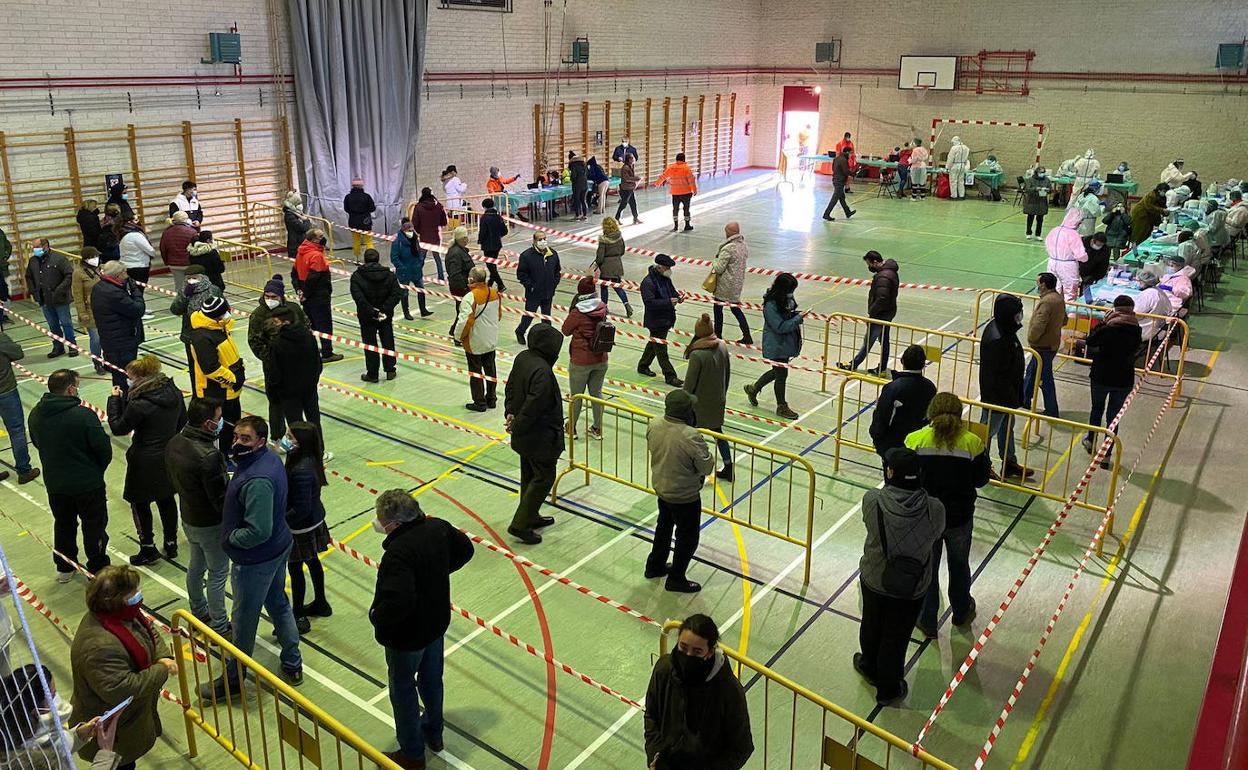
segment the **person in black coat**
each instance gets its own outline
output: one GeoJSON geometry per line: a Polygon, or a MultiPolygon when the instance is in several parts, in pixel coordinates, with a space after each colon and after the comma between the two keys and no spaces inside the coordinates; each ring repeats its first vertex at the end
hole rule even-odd
{"type": "Polygon", "coordinates": [[[287,256],[293,259],[304,240],[308,231],[312,228],[311,222],[306,216],[303,202],[301,196],[292,190],[287,195],[283,202],[283,222],[287,236],[287,256]]]}
{"type": "Polygon", "coordinates": [[[330,617],[333,611],[326,598],[320,554],[331,546],[331,537],[325,520],[326,514],[321,498],[321,488],[327,485],[321,437],[318,428],[310,422],[293,422],[288,426],[289,446],[285,465],[288,479],[288,490],[286,520],[292,534],[293,544],[288,559],[288,570],[291,586],[291,598],[297,628],[301,634],[311,630],[310,617],[330,617]],[[305,566],[312,584],[315,598],[313,602],[305,605],[306,587],[304,576],[305,566]]]}
{"type": "Polygon", "coordinates": [[[129,203],[124,182],[118,182],[109,188],[109,195],[106,201],[106,207],[110,204],[118,206],[121,216],[134,214],[133,209],[129,203]]]}
{"type": "MultiPolygon", "coordinates": [[[[1105,232],[1101,231],[1082,238],[1083,245],[1088,257],[1087,261],[1077,263],[1081,286],[1085,291],[1093,284],[1107,276],[1111,260],[1111,251],[1107,243],[1108,239],[1105,232]]],[[[1084,302],[1090,301],[1091,296],[1090,293],[1084,295],[1084,302]]]]}
{"type": "Polygon", "coordinates": [[[838,201],[845,215],[846,220],[850,219],[856,212],[848,207],[846,199],[846,186],[852,177],[852,171],[850,165],[850,156],[852,151],[851,147],[844,147],[841,152],[833,161],[833,173],[834,195],[829,201],[823,213],[823,219],[827,221],[834,221],[832,213],[838,201]]]}
{"type": "Polygon", "coordinates": [[[161,553],[155,548],[153,516],[151,506],[154,501],[160,513],[165,558],[175,559],[178,552],[178,513],[174,488],[165,466],[164,457],[167,444],[187,423],[187,414],[181,391],[171,379],[162,373],[159,359],[149,353],[126,365],[126,375],[134,382],[127,394],[115,385],[107,402],[108,426],[115,437],[133,434],[126,456],[126,473],[122,497],[131,505],[139,542],[139,552],[130,558],[131,565],[143,566],[160,560],[161,553]]]}
{"type": "Polygon", "coordinates": [[[511,449],[520,456],[520,497],[508,532],[519,541],[528,544],[541,543],[541,536],[534,529],[552,526],[554,518],[540,515],[540,507],[554,485],[557,462],[565,447],[563,400],[553,369],[562,348],[563,334],[550,325],[537,325],[529,335],[527,348],[516,357],[505,387],[505,409],[506,429],[511,435],[511,449]]]}
{"type": "Polygon", "coordinates": [[[936,386],[922,374],[927,361],[924,349],[919,345],[910,345],[901,356],[902,370],[894,373],[894,379],[881,390],[869,430],[877,454],[882,458],[887,449],[904,446],[906,436],[925,425],[928,405],[937,391],[936,386]]]}
{"type": "MultiPolygon", "coordinates": [[[[350,292],[355,303],[363,341],[369,345],[378,345],[389,350],[395,350],[393,326],[394,310],[403,297],[403,291],[394,272],[381,264],[379,251],[369,248],[364,253],[364,262],[352,275],[350,281],[350,292]]],[[[365,350],[366,373],[360,378],[366,382],[378,382],[379,361],[385,371],[387,381],[397,377],[396,367],[397,359],[392,355],[380,356],[377,352],[365,350]]]]}
{"type": "Polygon", "coordinates": [[[572,190],[571,197],[571,216],[575,219],[583,220],[587,219],[588,209],[587,199],[588,195],[588,168],[584,159],[579,158],[573,150],[568,152],[568,170],[572,190]]]}
{"type": "Polygon", "coordinates": [[[86,199],[77,213],[76,220],[82,235],[83,246],[97,248],[100,236],[103,230],[100,218],[99,203],[94,199],[86,199]]]}
{"type": "MultiPolygon", "coordinates": [[[[558,252],[552,247],[548,246],[546,234],[534,231],[532,246],[521,253],[516,276],[525,289],[525,310],[530,313],[538,312],[548,316],[551,312],[553,297],[561,279],[561,269],[558,252]]],[[[525,335],[533,320],[533,315],[524,315],[515,331],[517,342],[522,345],[526,344],[525,335]]],[[[548,319],[542,319],[539,323],[548,325],[552,322],[548,319]]]]}
{"type": "Polygon", "coordinates": [[[209,281],[224,293],[226,289],[223,274],[226,268],[218,250],[215,245],[212,231],[202,230],[195,237],[187,249],[189,264],[201,266],[209,281]]]}
{"type": "MultiPolygon", "coordinates": [[[[979,372],[980,400],[988,404],[1014,409],[1022,408],[1024,401],[1023,386],[1025,369],[1023,345],[1018,338],[1018,332],[1023,326],[1023,307],[1020,298],[1002,293],[994,301],[992,320],[986,325],[980,341],[980,365],[979,372]]],[[[1013,437],[1014,415],[1003,412],[984,409],[980,421],[988,424],[988,444],[996,437],[999,454],[1004,463],[1004,474],[1007,478],[1024,479],[1034,475],[1034,471],[1024,468],[1017,462],[1013,437]]]]}
{"type": "Polygon", "coordinates": [[[438,753],[443,750],[443,639],[451,619],[450,575],[472,560],[473,546],[469,538],[443,519],[426,517],[418,502],[404,489],[390,489],[378,495],[373,529],[385,536],[382,545],[384,552],[378,571],[374,597],[369,613],[376,641],[384,647],[388,671],[389,695],[396,725],[399,750],[386,755],[402,767],[423,767],[425,746],[438,753]]]}
{"type": "MultiPolygon", "coordinates": [[[[863,259],[873,276],[869,289],[867,314],[870,319],[890,322],[896,317],[899,286],[899,266],[895,260],[883,258],[879,251],[871,250],[864,255],[863,259]]],[[[864,342],[851,362],[838,363],[839,368],[854,372],[866,359],[871,348],[878,339],[881,343],[881,353],[880,364],[875,368],[867,370],[868,375],[879,375],[886,371],[890,348],[890,327],[884,324],[869,323],[865,335],[864,342]]]]}
{"type": "Polygon", "coordinates": [[[90,300],[103,356],[110,364],[113,385],[121,390],[124,396],[129,387],[126,376],[121,370],[138,356],[138,345],[144,340],[141,320],[145,310],[143,294],[127,275],[126,268],[121,262],[114,260],[104,264],[101,268],[101,280],[92,287],[90,300]]]}
{"type": "Polygon", "coordinates": [[[656,340],[665,340],[676,321],[676,306],[684,300],[675,288],[670,276],[675,261],[667,254],[658,254],[640,286],[640,292],[644,307],[643,324],[653,339],[648,341],[637,366],[638,373],[648,377],[658,376],[648,367],[656,358],[667,384],[674,387],[681,387],[683,383],[671,363],[666,344],[656,340]]]}
{"type": "Polygon", "coordinates": [[[486,264],[490,277],[487,286],[495,286],[500,293],[505,291],[505,286],[499,274],[496,263],[489,261],[498,259],[502,246],[502,240],[509,232],[506,222],[497,211],[493,198],[485,198],[482,203],[484,209],[478,224],[478,243],[487,259],[486,264]]]}
{"type": "MultiPolygon", "coordinates": [[[[282,406],[283,414],[288,425],[305,420],[321,428],[317,386],[323,367],[316,340],[309,328],[301,323],[293,310],[284,304],[275,309],[267,323],[270,337],[269,358],[265,370],[268,374],[264,389],[275,393],[282,406]]],[[[290,444],[284,437],[281,444],[285,447],[290,444]]]]}
{"type": "MultiPolygon", "coordinates": [[[[35,240],[25,274],[29,297],[41,307],[50,332],[64,338],[69,345],[68,353],[71,358],[78,355],[71,311],[72,301],[73,269],[68,260],[64,255],[53,250],[47,237],[35,240]]],[[[61,340],[53,339],[52,349],[47,358],[55,358],[66,353],[66,348],[61,340]]]]}
{"type": "MultiPolygon", "coordinates": [[[[1116,417],[1135,383],[1135,360],[1142,341],[1142,332],[1135,311],[1135,302],[1128,294],[1115,297],[1113,309],[1090,334],[1086,343],[1087,353],[1092,362],[1089,373],[1091,397],[1090,425],[1100,426],[1103,418],[1107,426],[1116,417]]],[[[1090,431],[1081,444],[1090,455],[1098,448],[1094,443],[1096,434],[1090,431]]],[[[1108,470],[1111,466],[1112,447],[1102,460],[1101,467],[1108,470]]]]}
{"type": "MultiPolygon", "coordinates": [[[[372,214],[377,210],[373,197],[364,191],[364,183],[362,179],[357,178],[352,180],[350,190],[344,198],[343,207],[348,217],[348,226],[356,230],[371,231],[373,226],[372,214]]],[[[353,232],[353,253],[359,257],[362,248],[373,248],[372,236],[353,232]]]]}

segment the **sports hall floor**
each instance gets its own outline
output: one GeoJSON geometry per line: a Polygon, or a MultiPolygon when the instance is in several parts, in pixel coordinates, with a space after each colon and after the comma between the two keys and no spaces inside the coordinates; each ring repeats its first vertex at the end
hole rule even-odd
{"type": "MultiPolygon", "coordinates": [[[[506,446],[489,439],[503,428],[501,410],[478,416],[462,409],[469,393],[464,376],[400,360],[397,380],[366,386],[360,353],[339,345],[347,360],[327,366],[323,382],[480,431],[462,432],[334,392],[321,392],[327,443],[336,456],[324,495],[333,535],[372,557],[381,557],[380,538],[369,530],[374,489],[410,488],[427,510],[657,619],[707,612],[720,623],[726,643],[827,698],[912,740],[976,638],[943,624],[936,642],[911,644],[909,701],[882,713],[850,665],[858,628],[857,568],[863,537],[859,501],[880,480],[871,455],[851,449],[836,473],[828,438],[730,417],[727,432],[803,454],[818,470],[813,572],[803,586],[800,548],[709,518],[691,577],[705,586],[698,596],[673,595],[640,576],[656,513],[652,498],[607,480],[568,476],[543,545],[518,547],[505,537],[519,479],[516,458],[506,446]]],[[[1128,481],[1113,537],[1087,567],[991,757],[993,767],[1180,767],[1185,761],[1220,622],[1230,571],[1244,516],[1242,410],[1248,401],[1244,386],[1244,277],[1231,275],[1194,324],[1187,385],[1128,481]]],[[[1043,244],[1022,240],[1022,214],[1008,202],[877,199],[867,186],[850,199],[860,212],[851,222],[819,220],[830,182],[775,188],[760,171],[702,182],[691,233],[669,234],[666,190],[642,193],[643,227],[624,229],[630,244],[691,256],[712,257],[728,220],[739,220],[755,265],[845,276],[865,276],[861,255],[872,247],[900,263],[902,281],[1029,291],[1046,260],[1043,244]]],[[[431,768],[642,768],[642,720],[636,710],[457,616],[447,632],[446,751],[431,768]]],[[[473,561],[453,578],[454,602],[632,699],[642,698],[659,641],[657,629],[479,547],[473,561]]],[[[1100,516],[1075,509],[924,743],[931,752],[958,767],[970,766],[1060,598],[1100,516]]],[[[334,616],[316,620],[304,640],[304,694],[384,750],[394,748],[383,657],[366,620],[374,570],[337,551],[324,555],[334,616]]],[[[1060,509],[1059,503],[991,487],[980,498],[972,557],[979,633],[1060,509]]],[[[81,615],[83,582],[56,585],[47,551],[28,532],[51,538],[51,523],[40,483],[19,487],[5,481],[0,534],[18,575],[73,628],[81,615]]],[[[902,290],[898,322],[972,333],[973,294],[902,290]]],[[[463,357],[445,338],[452,306],[436,301],[433,319],[399,323],[399,349],[457,366],[463,357]]],[[[831,432],[837,427],[836,376],[824,393],[815,374],[795,371],[788,398],[804,426],[831,432]]],[[[184,604],[184,560],[144,569],[146,602],[162,618],[184,604]]],[[[121,489],[125,439],[117,439],[109,473],[112,551],[119,560],[136,548],[121,489]]],[[[864,314],[866,288],[804,282],[796,295],[803,308],[864,314]]],[[[1165,386],[1146,383],[1124,422],[1124,472],[1162,405],[1165,386]]],[[[747,679],[757,750],[749,767],[762,767],[764,711],[776,711],[780,733],[788,732],[787,700],[747,679]]],[[[184,364],[178,319],[159,312],[146,346],[176,371],[184,364]]],[[[1062,414],[1086,421],[1086,370],[1072,365],[1057,372],[1062,414]]],[[[29,613],[33,629],[60,682],[68,682],[67,641],[52,625],[29,613]]],[[[165,733],[151,766],[172,766],[185,749],[177,707],[164,704],[165,733]]],[[[771,393],[752,411],[739,387],[762,372],[762,365],[735,360],[729,406],[770,417],[771,393]]],[[[44,375],[68,360],[46,361],[46,341],[18,323],[8,332],[25,343],[29,368],[44,375]]],[[[640,343],[623,339],[612,354],[610,376],[635,383],[640,343]]],[[[576,271],[591,261],[592,249],[556,240],[565,270],[576,271]]],[[[199,766],[234,767],[236,762],[201,737],[199,766]]],[[[608,396],[654,412],[662,406],[651,396],[614,387],[608,396]]],[[[109,383],[89,377],[81,388],[84,399],[103,407],[109,383]]],[[[697,291],[704,270],[678,264],[676,285],[697,291]]],[[[264,415],[266,402],[254,383],[244,394],[244,409],[264,415]]],[[[34,380],[18,378],[27,411],[44,391],[34,380]]],[[[251,310],[259,293],[231,288],[231,303],[251,310]]],[[[265,277],[258,269],[226,273],[234,281],[257,286],[265,277]]],[[[275,663],[267,626],[262,623],[258,658],[275,663]]],[[[335,278],[335,301],[340,308],[353,308],[344,278],[335,278]]],[[[745,298],[759,302],[768,279],[751,275],[745,298]]],[[[630,256],[627,278],[640,281],[649,259],[630,256]]],[[[506,247],[522,250],[530,234],[517,228],[506,247]]],[[[339,315],[335,332],[359,338],[350,320],[339,315]]],[[[819,723],[803,718],[797,730],[817,736],[819,723]]],[[[694,307],[685,304],[679,324],[691,329],[694,307]]],[[[42,320],[31,303],[18,303],[21,315],[42,320]]],[[[573,287],[566,280],[556,301],[566,303],[573,287]]],[[[1088,460],[1075,446],[1076,477],[1088,460]]],[[[88,359],[67,361],[93,377],[88,359]]],[[[870,420],[855,407],[846,419],[870,420]]],[[[780,758],[773,732],[771,766],[780,758]]],[[[234,330],[242,348],[246,321],[234,330]]],[[[503,349],[517,348],[505,331],[503,349]]]]}

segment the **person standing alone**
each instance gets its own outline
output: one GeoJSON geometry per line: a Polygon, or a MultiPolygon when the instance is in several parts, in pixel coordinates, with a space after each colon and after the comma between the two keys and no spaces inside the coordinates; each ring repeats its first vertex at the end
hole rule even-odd
{"type": "Polygon", "coordinates": [[[683,384],[670,361],[666,341],[668,334],[676,323],[676,306],[683,301],[673,284],[670,275],[675,262],[671,257],[665,254],[658,254],[639,287],[644,309],[643,323],[652,338],[646,345],[636,371],[646,377],[656,377],[655,373],[649,369],[651,362],[657,359],[667,384],[677,388],[683,384]]]}
{"type": "MultiPolygon", "coordinates": [[[[891,259],[884,259],[878,251],[870,250],[862,257],[869,271],[874,274],[869,288],[867,315],[873,321],[891,321],[896,317],[899,288],[899,270],[897,262],[891,259]]],[[[881,343],[880,365],[866,371],[869,375],[878,376],[887,371],[890,347],[890,328],[887,324],[868,322],[864,341],[858,353],[851,362],[838,364],[839,368],[853,372],[865,361],[871,348],[878,339],[881,343]]]]}
{"type": "Polygon", "coordinates": [[[523,346],[526,342],[525,334],[532,323],[535,315],[539,313],[546,317],[539,319],[539,325],[551,325],[549,317],[555,292],[561,280],[561,267],[557,251],[548,245],[546,234],[534,231],[532,246],[520,254],[516,277],[525,288],[525,312],[515,330],[516,341],[523,346]]]}
{"type": "Polygon", "coordinates": [[[461,307],[459,330],[461,345],[464,349],[470,374],[469,382],[472,401],[465,405],[466,409],[477,413],[496,408],[497,371],[495,358],[502,313],[501,294],[489,285],[488,273],[485,267],[478,265],[469,272],[469,291],[461,307]]]}
{"type": "Polygon", "coordinates": [[[654,183],[657,188],[666,183],[670,184],[673,216],[673,225],[672,232],[677,232],[679,228],[678,212],[683,207],[685,224],[684,231],[692,231],[690,208],[692,198],[697,192],[697,186],[696,179],[691,169],[686,162],[685,154],[681,152],[676,155],[675,162],[668,166],[654,183]]]}
{"type": "MultiPolygon", "coordinates": [[[[67,258],[61,254],[54,252],[47,238],[36,239],[26,270],[26,284],[31,297],[41,308],[50,332],[69,342],[68,355],[75,358],[78,354],[70,307],[72,296],[73,270],[67,258]]],[[[48,358],[56,358],[66,353],[66,345],[59,339],[54,338],[48,358]]]]}
{"type": "MultiPolygon", "coordinates": [[[[353,178],[351,182],[351,188],[344,198],[343,207],[348,216],[348,226],[354,230],[371,231],[373,225],[372,214],[377,210],[374,200],[364,189],[364,181],[359,178],[353,178]]],[[[373,248],[374,243],[371,232],[360,233],[354,231],[352,235],[354,256],[359,257],[361,253],[361,248],[373,248]]]]}
{"type": "Polygon", "coordinates": [[[687,579],[687,568],[697,548],[700,533],[701,493],[706,477],[715,470],[715,463],[704,437],[697,430],[696,397],[681,389],[669,391],[665,399],[664,417],[652,417],[646,434],[651,466],[651,481],[658,499],[659,514],[652,549],[647,559],[644,575],[648,579],[666,576],[665,590],[681,593],[697,593],[702,585],[687,579]],[[672,563],[666,562],[670,551],[673,555],[672,563]],[[675,534],[675,549],[672,553],[673,530],[675,534]]]}
{"type": "Polygon", "coordinates": [[[565,448],[563,400],[553,369],[562,348],[562,334],[551,326],[539,323],[528,336],[528,348],[516,356],[505,390],[505,428],[511,436],[510,448],[520,456],[520,494],[516,510],[508,529],[509,533],[520,542],[531,545],[540,543],[543,537],[534,530],[554,525],[554,517],[540,515],[540,507],[554,484],[557,462],[565,448]]]}
{"type": "MultiPolygon", "coordinates": [[[[380,264],[380,255],[374,248],[364,251],[364,263],[355,270],[350,281],[350,291],[355,304],[363,342],[371,346],[379,346],[388,350],[395,350],[393,326],[394,311],[404,296],[396,273],[380,264]]],[[[392,355],[382,355],[375,351],[366,349],[364,353],[366,372],[361,378],[365,382],[375,383],[379,381],[379,362],[385,372],[386,380],[393,380],[397,375],[397,359],[392,355]]]]}
{"type": "Polygon", "coordinates": [[[848,207],[846,199],[847,188],[851,175],[849,159],[851,149],[847,147],[840,151],[833,162],[833,178],[834,192],[833,196],[829,201],[823,213],[823,219],[827,221],[835,221],[832,215],[835,205],[840,204],[847,220],[851,218],[856,212],[848,207]]]}
{"type": "MultiPolygon", "coordinates": [[[[331,272],[325,255],[326,237],[322,230],[314,228],[309,230],[305,241],[300,245],[294,265],[291,271],[292,282],[313,330],[332,336],[333,326],[331,298],[332,292],[331,272]]],[[[322,362],[329,363],[343,360],[343,355],[334,353],[331,340],[327,337],[321,337],[320,342],[322,362]]]]}
{"type": "Polygon", "coordinates": [[[748,265],[748,246],[737,222],[726,222],[724,230],[725,240],[719,248],[711,267],[711,272],[715,277],[713,314],[715,335],[723,339],[723,308],[727,305],[740,327],[742,335],[738,345],[752,345],[753,341],[748,322],[740,306],[748,265]]]}

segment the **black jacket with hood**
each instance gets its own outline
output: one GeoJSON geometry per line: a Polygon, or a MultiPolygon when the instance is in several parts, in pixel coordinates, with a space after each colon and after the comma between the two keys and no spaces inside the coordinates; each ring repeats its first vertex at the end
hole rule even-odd
{"type": "Polygon", "coordinates": [[[737,770],[745,765],[754,750],[745,693],[722,652],[716,650],[710,672],[702,682],[684,683],[671,655],[662,656],[654,666],[647,691],[644,724],[646,762],[662,770],[737,770]]]}
{"type": "Polygon", "coordinates": [[[45,393],[30,411],[28,422],[30,440],[38,450],[42,462],[44,487],[49,494],[80,495],[97,490],[104,494],[104,473],[112,458],[111,443],[96,414],[84,407],[79,397],[45,393]]]}
{"type": "Polygon", "coordinates": [[[348,226],[357,229],[370,230],[373,224],[371,214],[376,211],[376,206],[372,197],[362,189],[352,188],[344,198],[343,207],[348,216],[348,226]]]}
{"type": "Polygon", "coordinates": [[[284,326],[270,338],[270,357],[267,362],[265,389],[280,398],[302,396],[315,392],[323,367],[318,342],[308,327],[295,321],[284,326]]]}
{"type": "Polygon", "coordinates": [[[182,394],[173,380],[161,373],[135,384],[125,397],[109,396],[107,403],[108,425],[114,436],[123,436],[132,433],[131,443],[126,452],[126,473],[123,496],[128,502],[137,503],[156,501],[173,497],[175,490],[166,469],[165,456],[168,443],[186,425],[187,415],[182,394]]]}
{"type": "Polygon", "coordinates": [[[561,456],[565,448],[564,412],[562,396],[552,368],[558,359],[564,338],[557,328],[544,324],[533,325],[528,336],[528,348],[517,355],[505,386],[505,414],[512,417],[511,448],[518,454],[530,460],[555,461],[561,456]]]}
{"type": "Polygon", "coordinates": [[[450,623],[450,574],[464,566],[473,556],[472,541],[444,519],[423,517],[414,521],[402,523],[386,536],[382,544],[384,553],[378,570],[374,598],[369,614],[377,642],[390,649],[410,651],[420,650],[445,633],[450,623]]]}
{"type": "Polygon", "coordinates": [[[1024,350],[1017,334],[1022,325],[1023,305],[1018,297],[1002,294],[995,299],[993,309],[993,319],[987,324],[981,338],[979,379],[981,400],[987,403],[1012,408],[1021,408],[1024,401],[1023,393],[1024,371],[1024,350]]]}
{"type": "Polygon", "coordinates": [[[876,270],[870,286],[868,298],[868,315],[871,319],[890,321],[895,318],[897,310],[897,299],[899,288],[899,267],[896,261],[892,259],[886,259],[876,270]]]}
{"type": "Polygon", "coordinates": [[[392,318],[394,309],[403,297],[403,291],[394,272],[379,263],[370,263],[366,262],[354,271],[350,280],[351,295],[356,304],[356,310],[359,317],[371,321],[376,320],[379,313],[392,318]]]}
{"type": "Polygon", "coordinates": [[[578,191],[585,192],[588,188],[588,168],[585,160],[580,158],[576,158],[569,161],[568,165],[569,177],[571,185],[574,191],[578,191]]]}
{"type": "Polygon", "coordinates": [[[478,227],[478,243],[484,252],[499,252],[502,248],[502,238],[507,235],[509,231],[505,221],[497,211],[492,209],[488,209],[481,215],[478,227]]]}
{"type": "Polygon", "coordinates": [[[912,372],[904,370],[895,373],[893,381],[887,384],[881,391],[870,427],[870,432],[876,452],[882,455],[887,449],[903,446],[907,435],[925,425],[928,405],[937,391],[936,386],[919,371],[912,372]]]}

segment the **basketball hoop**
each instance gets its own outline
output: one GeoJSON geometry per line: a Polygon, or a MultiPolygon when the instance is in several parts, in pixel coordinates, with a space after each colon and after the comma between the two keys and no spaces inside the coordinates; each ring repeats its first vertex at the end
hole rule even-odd
{"type": "Polygon", "coordinates": [[[913,86],[913,90],[916,94],[916,101],[923,101],[929,91],[933,90],[933,86],[929,85],[919,85],[917,84],[913,86]]]}

